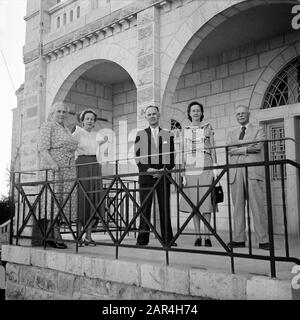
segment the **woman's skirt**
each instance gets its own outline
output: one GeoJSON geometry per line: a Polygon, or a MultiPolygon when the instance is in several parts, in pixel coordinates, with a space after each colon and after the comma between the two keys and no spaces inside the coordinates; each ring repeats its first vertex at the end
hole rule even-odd
{"type": "MultiPolygon", "coordinates": [[[[211,185],[213,180],[213,174],[212,170],[204,170],[203,167],[196,171],[189,170],[189,167],[185,167],[186,184],[183,188],[183,190],[191,202],[196,206],[197,206],[211,185]]],[[[213,205],[212,198],[210,193],[204,201],[200,207],[200,213],[209,213],[213,212],[213,205]]],[[[182,196],[181,198],[179,210],[185,212],[192,212],[192,208],[186,201],[182,196]]],[[[204,168],[208,166],[212,166],[212,158],[210,154],[204,152],[204,168]]],[[[191,165],[190,169],[192,169],[191,165]]]]}
{"type": "Polygon", "coordinates": [[[99,208],[98,206],[103,196],[103,187],[102,180],[101,165],[97,161],[95,156],[89,156],[81,155],[76,159],[77,171],[78,178],[81,183],[84,190],[78,185],[78,222],[85,225],[91,216],[92,214],[96,218],[92,224],[94,225],[95,221],[98,221],[99,215],[104,218],[105,199],[99,208]],[[88,199],[89,198],[94,207],[97,208],[97,215],[93,214],[95,212],[88,199]]]}

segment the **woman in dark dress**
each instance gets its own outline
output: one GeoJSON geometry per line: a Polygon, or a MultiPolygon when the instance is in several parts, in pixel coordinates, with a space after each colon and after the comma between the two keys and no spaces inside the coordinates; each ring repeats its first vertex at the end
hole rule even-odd
{"type": "MultiPolygon", "coordinates": [[[[85,109],[80,116],[80,120],[82,124],[82,128],[77,126],[73,134],[73,136],[78,143],[78,147],[76,151],[76,156],[77,174],[84,189],[94,206],[96,207],[100,200],[103,193],[101,165],[97,162],[96,155],[98,146],[106,141],[104,138],[99,140],[99,132],[93,131],[97,117],[97,114],[91,109],[85,109]]],[[[78,214],[79,232],[85,227],[94,211],[89,202],[86,196],[80,187],[78,187],[78,214]]],[[[91,220],[86,230],[85,238],[83,242],[86,245],[96,245],[91,236],[93,226],[98,222],[97,216],[94,217],[97,217],[91,220]]],[[[104,214],[104,201],[98,210],[98,215],[103,216],[104,214]]]]}

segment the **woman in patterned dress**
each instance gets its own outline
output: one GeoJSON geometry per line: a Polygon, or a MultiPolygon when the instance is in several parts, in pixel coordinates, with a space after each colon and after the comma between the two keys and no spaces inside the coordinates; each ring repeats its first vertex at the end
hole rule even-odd
{"type": "MultiPolygon", "coordinates": [[[[41,125],[39,149],[41,154],[41,158],[45,168],[52,169],[53,171],[54,189],[55,196],[61,206],[64,202],[74,184],[76,178],[75,161],[75,157],[74,153],[78,144],[76,140],[72,137],[71,133],[67,127],[65,127],[65,122],[68,111],[68,106],[62,102],[57,102],[52,106],[46,122],[41,125]],[[74,181],[65,181],[70,179],[74,181]]],[[[69,222],[76,220],[77,211],[76,190],[71,193],[72,194],[63,210],[64,213],[69,222]]],[[[54,228],[54,238],[57,240],[48,242],[49,245],[54,247],[63,249],[68,247],[62,242],[62,238],[59,229],[59,225],[60,217],[54,228]]],[[[54,207],[55,214],[60,214],[54,202],[54,207]]],[[[53,214],[53,220],[55,217],[53,214]]]]}
{"type": "MultiPolygon", "coordinates": [[[[188,106],[187,111],[188,118],[191,122],[191,126],[185,128],[183,134],[184,140],[184,157],[185,171],[183,174],[183,183],[185,187],[191,187],[183,189],[187,196],[193,203],[195,207],[207,191],[213,180],[213,177],[217,175],[218,171],[216,170],[204,170],[202,169],[208,166],[212,166],[217,164],[216,151],[210,148],[215,146],[214,139],[214,132],[211,124],[202,122],[204,117],[203,105],[193,100],[188,106]],[[193,169],[198,168],[198,170],[189,170],[189,168],[193,169]]],[[[199,210],[204,216],[208,223],[210,223],[213,206],[211,195],[209,195],[202,204],[199,209],[199,210]]],[[[195,214],[193,217],[194,226],[196,235],[195,246],[201,246],[202,242],[200,230],[200,223],[201,221],[199,215],[195,214]]],[[[193,210],[183,198],[180,205],[180,210],[184,212],[190,212],[193,210]]],[[[208,247],[212,246],[209,236],[209,230],[205,225],[204,227],[205,240],[204,245],[208,247]]]]}

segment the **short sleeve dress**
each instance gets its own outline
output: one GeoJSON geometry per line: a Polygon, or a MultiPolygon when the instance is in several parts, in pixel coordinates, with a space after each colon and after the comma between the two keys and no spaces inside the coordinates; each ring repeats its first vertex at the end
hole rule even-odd
{"type": "MultiPolygon", "coordinates": [[[[208,166],[212,166],[215,161],[216,163],[216,156],[215,149],[209,149],[214,146],[214,132],[212,127],[208,122],[198,127],[191,126],[184,128],[183,132],[184,146],[184,163],[186,180],[186,184],[184,188],[184,191],[188,197],[196,207],[212,183],[213,179],[213,174],[212,170],[204,170],[202,169],[208,166]]],[[[210,194],[200,207],[200,213],[208,213],[213,212],[213,204],[211,196],[210,194]]],[[[191,212],[192,209],[188,203],[182,198],[180,204],[180,211],[187,212],[191,212]]]]}
{"type": "MultiPolygon", "coordinates": [[[[51,120],[42,124],[40,131],[39,151],[43,151],[47,150],[60,169],[53,171],[54,185],[54,193],[60,205],[62,205],[74,185],[76,177],[75,162],[75,153],[78,143],[72,136],[68,128],[67,128],[53,120],[51,120]],[[70,181],[65,181],[70,179],[70,181]]],[[[64,209],[64,213],[69,221],[75,221],[77,214],[77,202],[76,189],[72,191],[72,195],[64,209]]],[[[41,166],[48,169],[50,166],[46,159],[41,158],[41,166]]],[[[57,208],[53,210],[57,212],[57,208]]]]}

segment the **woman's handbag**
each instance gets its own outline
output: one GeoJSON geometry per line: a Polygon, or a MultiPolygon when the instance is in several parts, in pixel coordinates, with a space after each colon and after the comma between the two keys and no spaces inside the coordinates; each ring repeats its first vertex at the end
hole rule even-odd
{"type": "Polygon", "coordinates": [[[220,203],[224,201],[224,195],[222,187],[220,183],[219,184],[219,185],[214,187],[214,193],[215,203],[220,203]]]}

